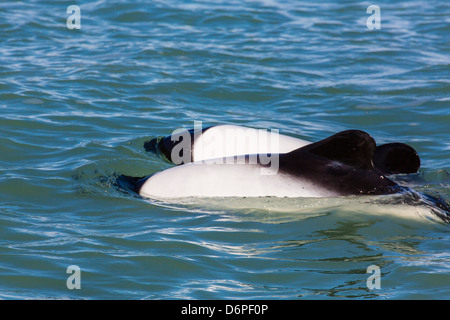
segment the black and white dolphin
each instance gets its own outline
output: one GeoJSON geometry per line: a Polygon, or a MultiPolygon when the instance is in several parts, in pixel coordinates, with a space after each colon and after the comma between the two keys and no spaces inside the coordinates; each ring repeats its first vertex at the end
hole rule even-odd
{"type": "Polygon", "coordinates": [[[251,149],[251,145],[244,145],[242,154],[227,154],[227,147],[220,158],[220,148],[215,149],[211,158],[205,159],[202,153],[195,153],[200,139],[206,139],[208,132],[215,129],[207,128],[197,132],[191,130],[183,134],[184,138],[191,137],[189,143],[185,143],[184,148],[178,148],[182,139],[171,136],[144,144],[147,150],[157,152],[174,163],[174,154],[180,157],[175,162],[179,165],[143,178],[127,178],[127,183],[131,184],[134,191],[145,198],[166,199],[193,197],[326,197],[356,195],[369,195],[392,194],[405,189],[386,176],[395,173],[416,173],[420,165],[420,160],[415,149],[405,144],[399,143],[377,146],[373,138],[365,132],[358,130],[343,131],[315,143],[280,135],[277,147],[279,153],[272,153],[271,146],[260,149],[251,149]],[[276,159],[277,163],[275,170],[271,167],[276,159]],[[269,164],[268,160],[274,161],[269,164]]]}
{"type": "MultiPolygon", "coordinates": [[[[145,149],[161,156],[170,162],[177,164],[183,164],[211,159],[254,154],[288,153],[312,143],[309,141],[268,131],[233,125],[218,125],[205,128],[182,130],[166,137],[153,139],[144,143],[145,149]],[[178,161],[173,160],[174,154],[178,157],[178,161]],[[272,142],[276,138],[276,144],[272,142]]],[[[401,174],[416,173],[420,167],[420,159],[415,149],[404,143],[397,142],[378,145],[374,151],[372,161],[375,168],[388,175],[393,174],[401,174]]],[[[331,149],[339,147],[331,141],[326,148],[331,149]]]]}

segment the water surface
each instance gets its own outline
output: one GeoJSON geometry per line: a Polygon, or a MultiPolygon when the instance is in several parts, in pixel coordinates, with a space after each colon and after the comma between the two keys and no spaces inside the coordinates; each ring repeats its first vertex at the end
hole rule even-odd
{"type": "Polygon", "coordinates": [[[413,219],[388,214],[397,207],[325,200],[236,199],[233,203],[219,199],[175,204],[146,201],[118,189],[114,183],[115,174],[145,175],[170,167],[168,163],[143,150],[144,141],[202,121],[204,126],[225,123],[277,130],[313,142],[345,129],[363,129],[381,143],[399,141],[411,144],[422,157],[421,173],[397,180],[418,190],[450,198],[449,28],[450,5],[442,1],[380,1],[381,29],[369,30],[366,25],[369,2],[237,1],[80,1],[81,29],[67,29],[67,2],[41,1],[1,2],[0,8],[0,298],[9,299],[330,299],[448,299],[450,295],[450,239],[448,225],[426,218],[417,207],[400,209],[413,219]],[[68,290],[66,283],[69,265],[78,265],[81,271],[81,289],[68,290]],[[380,267],[382,288],[370,290],[367,283],[369,265],[380,267]]]}

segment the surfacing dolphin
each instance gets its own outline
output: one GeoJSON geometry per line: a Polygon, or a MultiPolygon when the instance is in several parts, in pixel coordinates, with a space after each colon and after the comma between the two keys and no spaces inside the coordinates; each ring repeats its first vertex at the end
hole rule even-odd
{"type": "MultiPolygon", "coordinates": [[[[152,140],[144,144],[145,149],[158,154],[167,160],[180,165],[143,177],[119,176],[118,181],[119,185],[135,192],[144,198],[159,199],[171,199],[193,197],[331,197],[341,196],[384,195],[406,192],[411,189],[399,185],[386,176],[399,173],[405,174],[417,172],[420,166],[420,159],[416,151],[409,145],[402,143],[390,143],[377,146],[374,139],[364,131],[356,130],[343,131],[315,143],[282,135],[279,136],[278,154],[271,154],[273,148],[264,145],[255,149],[250,140],[238,153],[223,147],[215,149],[214,158],[209,158],[198,152],[199,144],[209,142],[215,145],[229,142],[223,134],[226,128],[242,128],[235,126],[217,126],[199,130],[188,130],[183,133],[152,140]],[[269,164],[268,160],[277,162],[276,171],[269,164]],[[211,139],[211,135],[218,134],[221,139],[211,139]],[[184,138],[185,145],[180,148],[184,138]],[[246,151],[259,152],[250,154],[246,151]],[[180,158],[174,160],[174,155],[180,158]]],[[[425,195],[425,200],[430,201],[446,212],[450,211],[447,203],[442,199],[425,195]]],[[[443,215],[442,219],[449,222],[449,215],[443,215]]]]}
{"type": "MultiPolygon", "coordinates": [[[[157,154],[168,161],[179,165],[204,160],[254,154],[266,154],[277,153],[282,154],[290,152],[310,144],[311,142],[293,137],[251,128],[233,125],[218,125],[205,128],[185,130],[162,138],[155,138],[144,143],[144,148],[148,151],[157,154]],[[179,157],[179,162],[172,160],[174,155],[179,157]],[[205,152],[205,149],[212,149],[214,152],[205,152]],[[275,135],[276,143],[272,143],[275,135]]],[[[416,173],[420,166],[420,159],[416,151],[409,145],[402,143],[388,143],[377,146],[372,159],[374,167],[386,174],[399,174],[416,173]]],[[[327,147],[331,150],[339,147],[330,142],[327,147]]]]}
{"type": "MultiPolygon", "coordinates": [[[[137,180],[133,189],[142,196],[153,198],[208,197],[252,197],[265,196],[288,197],[323,197],[336,196],[393,194],[399,191],[403,188],[385,176],[386,173],[397,172],[417,172],[420,162],[418,155],[412,148],[403,144],[390,148],[388,144],[382,148],[393,153],[400,149],[409,151],[403,161],[394,162],[383,154],[377,155],[376,162],[379,167],[374,167],[373,160],[377,149],[374,139],[367,133],[357,130],[347,130],[315,143],[310,143],[289,152],[270,155],[270,160],[277,159],[278,163],[276,172],[264,174],[262,170],[270,168],[261,154],[221,158],[186,163],[137,180]]],[[[169,159],[176,144],[169,144],[169,139],[164,139],[159,142],[165,156],[169,159]]]]}

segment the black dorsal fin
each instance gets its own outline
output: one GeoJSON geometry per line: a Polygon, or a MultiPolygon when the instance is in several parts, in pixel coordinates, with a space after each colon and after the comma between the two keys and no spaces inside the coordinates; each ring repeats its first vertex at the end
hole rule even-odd
{"type": "Polygon", "coordinates": [[[420,158],[415,149],[408,145],[403,143],[390,143],[377,146],[373,159],[374,166],[381,171],[386,174],[397,174],[401,173],[405,174],[410,173],[416,173],[420,167],[420,158]]]}
{"type": "Polygon", "coordinates": [[[357,130],[346,130],[322,140],[296,150],[300,150],[332,160],[338,161],[348,165],[364,169],[373,169],[372,159],[376,148],[376,144],[374,140],[370,135],[363,131],[357,130]]]}

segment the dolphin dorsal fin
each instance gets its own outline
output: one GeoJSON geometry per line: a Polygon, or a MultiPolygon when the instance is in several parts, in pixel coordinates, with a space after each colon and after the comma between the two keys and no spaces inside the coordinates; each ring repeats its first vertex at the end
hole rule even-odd
{"type": "Polygon", "coordinates": [[[294,151],[300,150],[332,160],[337,161],[352,166],[364,169],[373,169],[373,165],[372,161],[374,153],[376,149],[376,144],[374,140],[370,135],[363,131],[357,130],[347,130],[338,133],[327,138],[309,145],[305,146],[294,151]]]}
{"type": "Polygon", "coordinates": [[[418,154],[415,149],[408,145],[403,143],[389,143],[377,146],[373,160],[374,166],[385,174],[401,174],[416,173],[420,167],[421,162],[418,154]]]}

